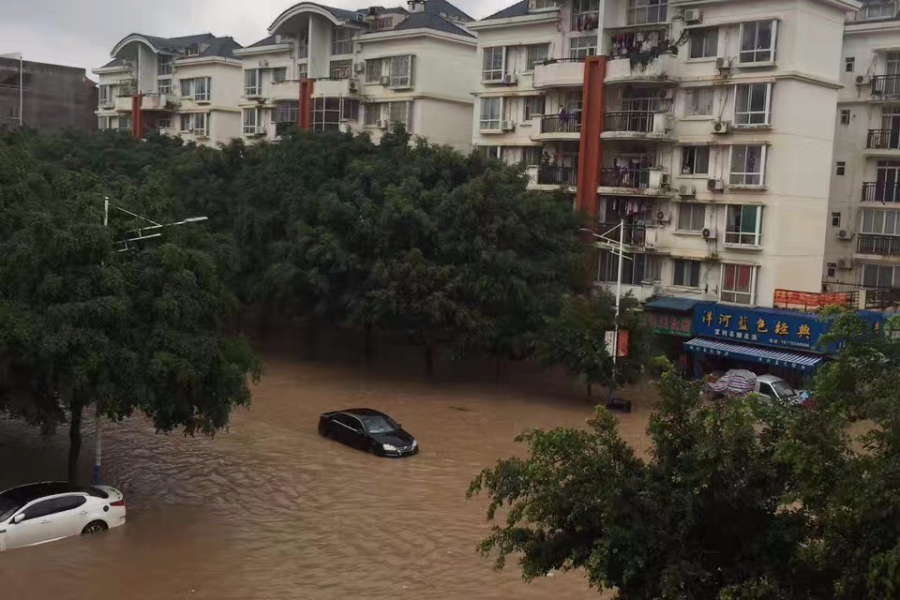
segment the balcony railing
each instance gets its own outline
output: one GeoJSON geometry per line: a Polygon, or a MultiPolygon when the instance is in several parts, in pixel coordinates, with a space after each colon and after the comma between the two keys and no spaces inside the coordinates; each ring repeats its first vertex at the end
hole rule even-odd
{"type": "Polygon", "coordinates": [[[861,202],[880,202],[884,203],[891,202],[900,202],[900,182],[864,182],[862,188],[861,202]]]}
{"type": "MultiPolygon", "coordinates": [[[[864,308],[868,310],[882,310],[900,307],[900,289],[896,288],[876,287],[865,286],[860,284],[841,282],[827,281],[823,281],[822,288],[824,293],[845,293],[849,292],[858,294],[862,292],[864,296],[864,308]]],[[[858,306],[858,301],[851,306],[858,306]]]]}
{"type": "Polygon", "coordinates": [[[868,149],[891,150],[900,150],[900,129],[869,129],[866,148],[868,149]]]}
{"type": "Polygon", "coordinates": [[[871,82],[871,95],[886,98],[900,97],[900,74],[893,74],[891,75],[883,75],[873,76],[871,82]]]}
{"type": "Polygon", "coordinates": [[[653,131],[654,123],[654,112],[650,111],[614,111],[605,113],[604,129],[607,131],[622,132],[630,132],[649,133],[653,131]]]}
{"type": "MultiPolygon", "coordinates": [[[[621,241],[625,244],[635,246],[644,246],[646,243],[646,226],[642,225],[625,224],[624,229],[624,239],[621,241]]],[[[620,241],[620,234],[623,230],[618,223],[599,223],[598,230],[601,235],[616,242],[620,241]]]]}
{"type": "Polygon", "coordinates": [[[601,181],[600,185],[606,187],[616,187],[646,189],[650,187],[651,168],[606,168],[601,170],[601,181]]]}
{"type": "Polygon", "coordinates": [[[537,183],[543,185],[554,185],[577,186],[577,169],[573,167],[555,166],[544,165],[538,168],[537,183]]]}
{"type": "Polygon", "coordinates": [[[542,116],[541,121],[541,133],[571,133],[576,134],[581,132],[581,113],[574,113],[565,116],[559,115],[542,116]]]}
{"type": "Polygon", "coordinates": [[[900,256],[900,236],[893,236],[870,234],[860,234],[858,237],[857,253],[862,254],[884,256],[900,256]]]}

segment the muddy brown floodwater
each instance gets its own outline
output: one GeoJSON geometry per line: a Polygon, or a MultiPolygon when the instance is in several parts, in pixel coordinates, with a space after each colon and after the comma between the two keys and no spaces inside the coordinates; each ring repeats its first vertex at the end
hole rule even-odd
{"type": "MultiPolygon", "coordinates": [[[[500,573],[474,550],[488,530],[484,498],[465,501],[466,486],[480,469],[523,450],[512,438],[531,427],[583,426],[592,409],[575,394],[553,394],[527,383],[499,388],[488,382],[425,384],[419,378],[378,375],[345,365],[302,362],[279,355],[267,355],[263,380],[254,389],[252,408],[235,413],[230,430],[211,440],[156,435],[142,418],[105,426],[104,480],[125,490],[129,512],[126,526],[103,534],[0,554],[0,597],[19,600],[123,598],[134,599],[380,599],[597,598],[580,573],[559,574],[528,584],[522,582],[514,560],[500,573]],[[319,437],[315,428],[321,411],[368,405],[393,415],[421,441],[420,455],[395,461],[374,457],[319,437]]],[[[46,439],[18,423],[0,421],[0,488],[17,483],[63,477],[65,431],[46,439]]],[[[640,408],[635,414],[621,417],[623,434],[640,446],[648,413],[640,408]]],[[[91,425],[85,427],[84,470],[88,474],[93,450],[91,425]]]]}

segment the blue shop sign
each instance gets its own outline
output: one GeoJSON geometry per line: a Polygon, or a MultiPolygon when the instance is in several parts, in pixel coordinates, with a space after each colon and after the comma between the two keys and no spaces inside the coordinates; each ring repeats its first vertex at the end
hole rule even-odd
{"type": "MultiPolygon", "coordinates": [[[[763,345],[811,352],[832,353],[838,350],[838,344],[832,344],[826,347],[819,347],[820,338],[827,333],[830,327],[830,320],[814,314],[802,313],[773,309],[746,309],[741,307],[715,304],[700,304],[695,307],[694,328],[695,336],[730,340],[737,342],[763,345]]],[[[880,332],[884,324],[884,316],[878,313],[860,312],[860,316],[872,326],[873,332],[880,332]]]]}

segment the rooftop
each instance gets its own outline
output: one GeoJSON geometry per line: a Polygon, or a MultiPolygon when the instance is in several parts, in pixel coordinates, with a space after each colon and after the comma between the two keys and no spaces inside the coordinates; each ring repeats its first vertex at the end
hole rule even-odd
{"type": "MultiPolygon", "coordinates": [[[[114,57],[122,46],[135,38],[144,39],[158,51],[176,54],[183,54],[185,50],[191,47],[197,47],[201,51],[195,56],[206,57],[217,56],[227,58],[233,57],[233,51],[242,47],[230,36],[218,37],[211,33],[207,33],[168,38],[137,33],[131,33],[116,44],[113,53],[114,57]]],[[[103,66],[116,66],[115,61],[103,66]]]]}

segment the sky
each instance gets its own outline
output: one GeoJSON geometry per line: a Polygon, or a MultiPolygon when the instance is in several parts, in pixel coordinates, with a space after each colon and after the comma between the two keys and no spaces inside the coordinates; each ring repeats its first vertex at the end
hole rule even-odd
{"type": "MultiPolygon", "coordinates": [[[[21,52],[26,60],[86,68],[90,77],[90,70],[111,60],[109,54],[116,43],[130,33],[136,32],[164,37],[171,37],[209,32],[221,36],[230,35],[243,45],[249,45],[267,36],[267,26],[285,9],[296,4],[296,0],[0,0],[0,54],[21,52]]],[[[473,18],[482,18],[518,0],[450,0],[473,18]]],[[[321,4],[354,9],[375,5],[393,6],[406,4],[398,0],[319,0],[321,4]]]]}

